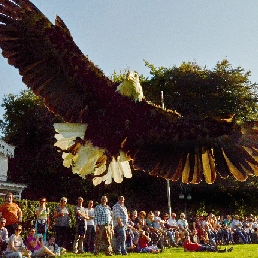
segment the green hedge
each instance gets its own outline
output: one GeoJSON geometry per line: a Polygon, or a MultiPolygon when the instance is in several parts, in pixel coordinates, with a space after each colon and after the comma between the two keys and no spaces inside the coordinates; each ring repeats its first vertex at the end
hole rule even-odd
{"type": "MultiPolygon", "coordinates": [[[[36,217],[36,208],[40,205],[39,201],[21,200],[14,200],[15,203],[19,205],[19,206],[22,210],[23,215],[22,218],[22,223],[24,230],[23,234],[27,234],[27,230],[34,225],[36,217]]],[[[54,228],[53,228],[55,221],[55,219],[53,219],[54,211],[59,204],[59,202],[47,202],[46,206],[49,208],[50,216],[50,226],[49,231],[50,235],[53,232],[54,228]]],[[[69,209],[71,213],[70,220],[70,225],[71,229],[75,229],[75,223],[74,205],[67,204],[67,208],[69,209]]],[[[0,205],[1,205],[5,202],[3,198],[0,198],[0,205]]]]}

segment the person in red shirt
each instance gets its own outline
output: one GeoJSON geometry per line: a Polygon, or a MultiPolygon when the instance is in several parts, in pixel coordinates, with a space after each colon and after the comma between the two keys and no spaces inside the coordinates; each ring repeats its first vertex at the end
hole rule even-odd
{"type": "Polygon", "coordinates": [[[5,203],[0,206],[0,216],[6,219],[6,226],[5,226],[8,231],[8,235],[11,236],[13,233],[14,235],[14,227],[20,222],[22,222],[22,211],[20,207],[15,203],[13,202],[14,198],[13,194],[10,192],[8,192],[5,196],[5,203]]]}
{"type": "Polygon", "coordinates": [[[206,244],[204,245],[196,243],[191,242],[190,237],[187,237],[184,243],[183,247],[185,252],[201,252],[205,251],[210,252],[231,252],[233,249],[233,247],[232,247],[227,250],[227,248],[226,248],[222,250],[218,250],[217,247],[206,244]]]}

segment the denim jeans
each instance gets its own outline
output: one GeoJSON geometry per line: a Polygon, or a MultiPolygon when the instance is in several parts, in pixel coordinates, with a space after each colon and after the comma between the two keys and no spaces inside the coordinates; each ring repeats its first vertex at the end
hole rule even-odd
{"type": "Polygon", "coordinates": [[[125,245],[126,235],[126,228],[125,226],[121,227],[118,225],[117,225],[114,230],[115,230],[116,242],[116,253],[118,254],[123,253],[121,254],[125,254],[127,253],[125,245]]]}

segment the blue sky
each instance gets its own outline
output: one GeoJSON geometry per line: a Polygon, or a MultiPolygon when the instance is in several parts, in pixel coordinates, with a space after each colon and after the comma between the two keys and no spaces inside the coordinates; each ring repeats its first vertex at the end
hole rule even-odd
{"type": "MultiPolygon", "coordinates": [[[[53,23],[57,14],[62,18],[70,30],[75,41],[82,51],[86,55],[109,76],[115,71],[119,72],[127,68],[149,77],[149,69],[144,66],[144,59],[157,66],[163,66],[167,67],[178,66],[184,61],[196,62],[202,66],[206,66],[210,69],[214,68],[217,62],[227,58],[234,67],[240,66],[252,72],[251,81],[258,83],[258,0],[252,0],[226,0],[135,0],[111,0],[107,1],[99,0],[31,0],[53,23]]],[[[0,56],[0,104],[5,94],[17,94],[26,87],[22,82],[17,70],[7,64],[7,60],[0,56]]],[[[0,120],[4,111],[0,107],[0,120]]]]}

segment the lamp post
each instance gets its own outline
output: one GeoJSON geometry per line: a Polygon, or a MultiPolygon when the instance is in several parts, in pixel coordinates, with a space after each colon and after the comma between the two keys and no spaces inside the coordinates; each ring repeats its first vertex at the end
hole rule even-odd
{"type": "Polygon", "coordinates": [[[187,216],[187,201],[190,201],[192,198],[191,194],[189,192],[187,195],[183,193],[180,193],[179,195],[179,199],[184,200],[184,211],[186,218],[187,216]]]}

